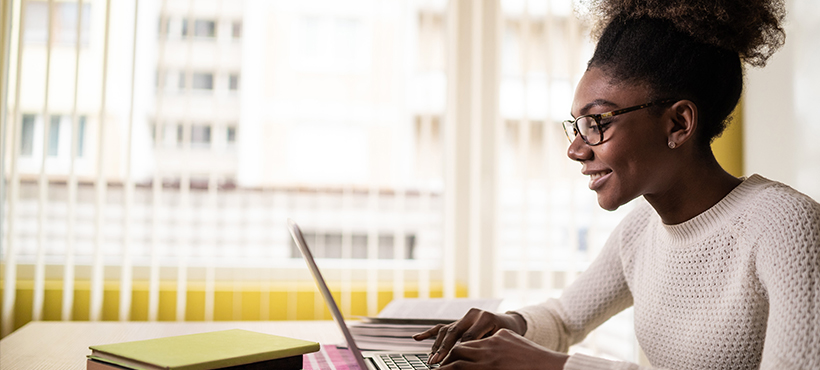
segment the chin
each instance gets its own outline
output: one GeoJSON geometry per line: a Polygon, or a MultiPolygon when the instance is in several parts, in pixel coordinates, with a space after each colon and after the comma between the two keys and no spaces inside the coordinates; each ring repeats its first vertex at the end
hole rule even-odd
{"type": "Polygon", "coordinates": [[[603,198],[602,198],[599,193],[598,199],[598,203],[601,208],[608,211],[613,211],[617,210],[620,206],[624,204],[624,203],[617,202],[613,202],[607,199],[603,198]]]}

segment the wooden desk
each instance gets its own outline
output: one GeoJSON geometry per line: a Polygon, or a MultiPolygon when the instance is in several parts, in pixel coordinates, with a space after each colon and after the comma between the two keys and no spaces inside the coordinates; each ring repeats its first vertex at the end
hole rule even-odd
{"type": "Polygon", "coordinates": [[[28,324],[0,340],[0,369],[61,369],[84,370],[86,366],[86,355],[90,354],[89,346],[103,344],[230,329],[237,328],[319,342],[323,344],[334,344],[343,342],[343,336],[333,321],[272,321],[258,322],[250,321],[228,322],[73,322],[41,321],[28,324]]]}

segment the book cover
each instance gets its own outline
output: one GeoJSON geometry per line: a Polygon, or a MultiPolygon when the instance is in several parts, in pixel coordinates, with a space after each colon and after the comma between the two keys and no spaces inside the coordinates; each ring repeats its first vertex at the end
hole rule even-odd
{"type": "MultiPolygon", "coordinates": [[[[219,370],[299,370],[303,369],[304,362],[303,355],[297,355],[288,357],[269,360],[240,365],[219,368],[219,370]]],[[[118,364],[105,360],[89,356],[87,360],[87,365],[86,370],[132,370],[143,369],[140,367],[130,367],[118,364]]]]}
{"type": "Polygon", "coordinates": [[[144,369],[192,370],[205,370],[236,366],[295,356],[320,350],[319,343],[237,329],[228,330],[111,344],[91,346],[92,353],[88,358],[116,364],[127,368],[144,369]]]}

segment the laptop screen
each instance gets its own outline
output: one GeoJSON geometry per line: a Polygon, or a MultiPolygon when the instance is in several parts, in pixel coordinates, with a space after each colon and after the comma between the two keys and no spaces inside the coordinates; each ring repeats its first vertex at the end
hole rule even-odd
{"type": "Polygon", "coordinates": [[[298,225],[290,218],[288,220],[288,228],[294,241],[299,249],[329,309],[332,316],[342,332],[350,350],[361,370],[368,369],[363,356],[361,352],[356,345],[350,332],[345,323],[342,315],[310,251],[298,225]]]}

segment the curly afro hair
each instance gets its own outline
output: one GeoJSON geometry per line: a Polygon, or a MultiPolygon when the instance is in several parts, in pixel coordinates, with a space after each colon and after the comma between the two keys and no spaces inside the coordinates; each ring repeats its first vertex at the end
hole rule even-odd
{"type": "Polygon", "coordinates": [[[655,99],[689,99],[699,107],[699,141],[706,146],[722,133],[728,123],[728,117],[739,101],[743,86],[743,63],[758,67],[764,66],[771,55],[785,43],[785,33],[781,24],[785,15],[783,0],[582,0],[588,15],[594,18],[593,37],[598,39],[595,52],[588,64],[588,68],[601,68],[613,81],[647,85],[653,93],[655,99]]]}
{"type": "Polygon", "coordinates": [[[757,67],[765,66],[767,59],[785,43],[785,33],[781,24],[786,14],[784,0],[581,0],[584,7],[595,22],[593,29],[593,38],[600,37],[605,27],[616,18],[634,19],[639,18],[651,18],[667,20],[682,32],[703,43],[736,52],[744,62],[757,67]]]}

